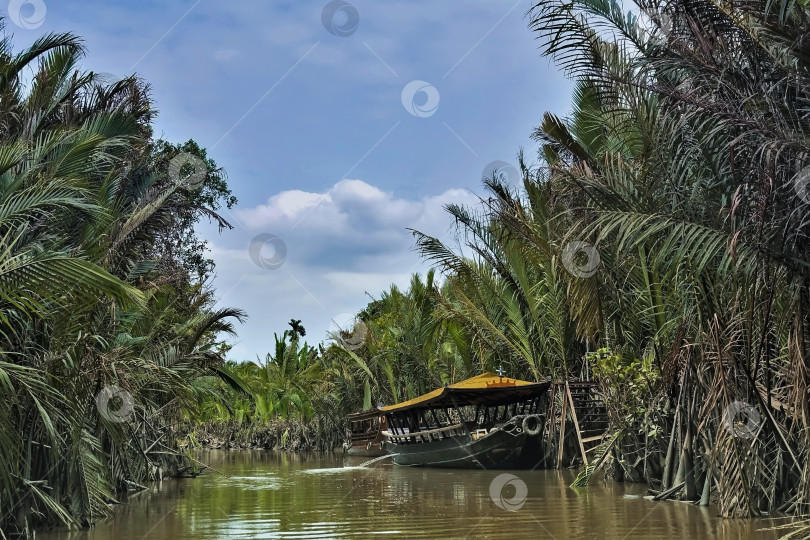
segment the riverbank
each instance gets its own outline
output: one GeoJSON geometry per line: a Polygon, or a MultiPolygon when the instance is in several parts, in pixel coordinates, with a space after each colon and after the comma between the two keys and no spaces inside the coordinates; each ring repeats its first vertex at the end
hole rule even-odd
{"type": "Polygon", "coordinates": [[[240,423],[232,421],[222,421],[197,424],[188,428],[188,434],[179,443],[179,447],[206,450],[267,450],[296,452],[319,451],[328,451],[340,446],[343,441],[334,433],[324,432],[321,422],[316,419],[307,423],[296,420],[279,420],[263,423],[240,423]]]}

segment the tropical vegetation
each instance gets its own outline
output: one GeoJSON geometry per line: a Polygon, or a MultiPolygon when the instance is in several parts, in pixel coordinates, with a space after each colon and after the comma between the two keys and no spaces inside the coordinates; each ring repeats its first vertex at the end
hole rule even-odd
{"type": "Polygon", "coordinates": [[[223,173],[193,141],[178,145],[153,138],[151,123],[155,115],[147,84],[133,76],[116,82],[80,67],[84,51],[80,38],[66,33],[45,35],[23,51],[15,52],[8,36],[0,44],[0,373],[0,536],[31,532],[42,524],[63,523],[86,526],[107,515],[118,494],[164,476],[181,473],[190,463],[176,451],[174,423],[196,404],[204,378],[218,372],[227,348],[217,337],[245,315],[238,309],[214,309],[214,292],[210,285],[212,262],[206,258],[204,242],[194,234],[194,225],[202,218],[214,219],[222,229],[230,226],[216,211],[236,204],[223,173]]]}

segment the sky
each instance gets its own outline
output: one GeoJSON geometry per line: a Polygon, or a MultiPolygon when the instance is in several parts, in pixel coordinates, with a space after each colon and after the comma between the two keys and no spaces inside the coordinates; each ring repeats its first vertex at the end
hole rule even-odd
{"type": "Polygon", "coordinates": [[[136,73],[150,84],[157,110],[156,134],[174,143],[195,139],[225,171],[239,205],[224,215],[235,227],[221,233],[206,223],[199,227],[217,267],[214,283],[222,305],[243,308],[250,318],[239,327],[230,355],[235,361],[262,357],[273,348],[273,333],[282,333],[291,318],[301,319],[311,343],[323,340],[334,325],[346,326],[357,312],[392,284],[405,288],[412,274],[429,268],[414,250],[410,228],[450,241],[453,223],[442,207],[449,203],[476,205],[482,192],[482,175],[515,162],[520,149],[534,162],[537,146],[529,135],[547,110],[564,117],[570,109],[571,84],[547,58],[541,57],[535,37],[527,28],[528,0],[337,1],[207,0],[0,0],[8,31],[20,49],[47,32],[70,31],[83,37],[88,53],[82,68],[121,77],[136,73]]]}

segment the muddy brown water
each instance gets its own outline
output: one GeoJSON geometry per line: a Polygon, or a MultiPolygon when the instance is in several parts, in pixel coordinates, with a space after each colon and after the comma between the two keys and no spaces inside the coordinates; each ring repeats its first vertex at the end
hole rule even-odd
{"type": "Polygon", "coordinates": [[[718,539],[777,538],[778,533],[760,530],[773,524],[765,519],[752,522],[717,518],[715,507],[704,508],[681,502],[644,500],[645,486],[595,478],[588,488],[569,488],[575,471],[475,471],[397,467],[383,460],[366,468],[359,467],[366,459],[333,454],[302,455],[256,451],[210,451],[201,453],[200,459],[229,476],[212,473],[197,478],[167,481],[117,507],[115,518],[97,523],[94,530],[37,534],[38,539],[139,540],[149,538],[210,540],[246,538],[268,539],[353,538],[389,538],[552,539],[614,539],[627,538],[718,539]]]}

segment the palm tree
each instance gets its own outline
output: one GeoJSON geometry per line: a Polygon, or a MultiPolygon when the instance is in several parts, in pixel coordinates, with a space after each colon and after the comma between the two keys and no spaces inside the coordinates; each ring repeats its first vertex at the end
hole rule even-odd
{"type": "Polygon", "coordinates": [[[297,339],[306,335],[306,330],[301,324],[302,320],[291,319],[288,324],[291,328],[291,331],[293,339],[297,339]]]}
{"type": "Polygon", "coordinates": [[[445,314],[472,328],[474,342],[487,354],[505,358],[534,377],[578,375],[582,356],[590,346],[604,351],[592,357],[612,404],[614,430],[623,435],[618,447],[628,477],[661,484],[664,489],[683,483],[684,497],[706,503],[714,491],[725,516],[751,515],[780,508],[801,509],[809,503],[807,464],[800,457],[810,449],[807,394],[808,316],[808,208],[804,173],[809,143],[807,6],[782,2],[724,6],[708,2],[641,3],[628,16],[616,2],[545,0],[532,8],[530,26],[542,38],[544,52],[557,59],[575,80],[574,111],[569,119],[547,114],[534,134],[541,144],[539,168],[522,164],[524,184],[514,193],[496,178],[485,181],[489,196],[478,209],[447,207],[467,241],[462,254],[419,232],[416,247],[446,274],[448,289],[441,302],[445,314]],[[759,428],[751,437],[740,436],[732,413],[746,402],[759,428]],[[572,253],[585,245],[599,264],[582,273],[572,253]],[[635,391],[617,385],[619,381],[634,381],[635,391]]]}
{"type": "Polygon", "coordinates": [[[354,328],[341,330],[330,337],[334,343],[325,349],[322,359],[325,371],[329,378],[335,400],[340,402],[339,415],[367,409],[378,403],[396,403],[475,374],[480,367],[473,362],[474,354],[466,328],[444,308],[443,294],[435,280],[435,272],[431,269],[424,278],[417,273],[412,276],[408,289],[404,291],[394,285],[371,302],[357,317],[354,328]]]}
{"type": "Polygon", "coordinates": [[[236,372],[250,390],[255,403],[255,420],[265,422],[277,418],[287,419],[297,417],[307,420],[311,419],[314,412],[313,401],[316,394],[316,388],[322,383],[322,369],[317,357],[318,351],[305,343],[300,344],[296,333],[286,331],[280,336],[275,333],[275,347],[273,353],[268,353],[262,363],[248,362],[239,366],[236,372]]]}
{"type": "Polygon", "coordinates": [[[434,238],[417,232],[417,247],[424,256],[448,273],[448,293],[444,297],[444,308],[462,324],[468,325],[475,330],[473,341],[480,350],[480,354],[490,359],[485,367],[491,369],[502,364],[514,374],[538,380],[551,376],[565,378],[578,372],[576,360],[584,349],[576,337],[576,329],[568,310],[565,270],[557,261],[562,248],[546,213],[549,203],[548,191],[535,185],[524,165],[526,197],[521,198],[502,183],[500,178],[488,179],[485,184],[491,196],[481,204],[483,211],[451,205],[446,209],[463,230],[471,256],[457,253],[434,238]]]}
{"type": "MultiPolygon", "coordinates": [[[[115,491],[178,467],[167,425],[195,404],[196,379],[212,373],[223,361],[217,345],[219,332],[233,332],[232,319],[242,320],[244,313],[231,309],[214,310],[212,289],[184,272],[168,272],[183,267],[184,253],[172,254],[158,246],[162,230],[187,231],[193,214],[216,215],[211,207],[169,180],[154,151],[150,123],[153,111],[145,84],[133,77],[108,86],[96,75],[76,70],[83,53],[80,39],[70,34],[50,34],[19,54],[13,53],[10,39],[0,41],[0,236],[0,377],[4,398],[0,407],[0,529],[7,531],[29,530],[40,523],[63,522],[84,525],[107,513],[115,491]],[[108,393],[113,386],[120,409],[106,410],[108,393]]],[[[200,197],[220,198],[224,184],[213,179],[200,197]]]]}
{"type": "Polygon", "coordinates": [[[572,313],[606,345],[631,357],[653,356],[659,371],[658,404],[652,403],[645,420],[670,426],[665,469],[647,471],[667,487],[683,479],[687,497],[717,490],[723,515],[749,515],[787,505],[802,509],[810,500],[804,486],[794,495],[790,485],[806,486],[807,465],[797,458],[810,448],[807,432],[798,428],[809,404],[795,392],[806,392],[807,328],[808,202],[801,197],[801,174],[808,146],[807,84],[806,5],[758,2],[729,6],[709,2],[637,3],[637,12],[627,15],[617,3],[577,0],[572,3],[551,0],[538,3],[531,12],[531,26],[544,41],[544,52],[556,58],[576,80],[581,107],[570,122],[547,117],[537,134],[548,166],[548,181],[559,195],[560,230],[569,236],[598,240],[603,261],[594,286],[574,281],[570,290],[572,313]],[[743,401],[760,412],[762,425],[753,438],[736,436],[722,415],[743,401]],[[773,406],[773,399],[796,406],[789,414],[773,406]],[[585,319],[597,297],[601,316],[585,319]],[[788,456],[784,465],[772,459],[777,447],[788,456]],[[778,479],[771,473],[778,468],[785,474],[778,479]],[[716,449],[705,459],[705,447],[716,449]],[[675,415],[655,410],[661,405],[675,415]]]}

